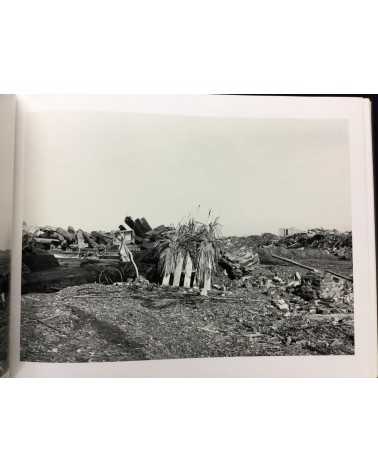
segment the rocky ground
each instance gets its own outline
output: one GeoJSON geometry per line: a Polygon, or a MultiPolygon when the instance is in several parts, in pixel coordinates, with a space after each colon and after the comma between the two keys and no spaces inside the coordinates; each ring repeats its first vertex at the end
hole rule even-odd
{"type": "MultiPolygon", "coordinates": [[[[324,288],[323,283],[310,277],[306,283],[306,271],[296,267],[259,264],[251,276],[232,281],[220,273],[215,279],[215,286],[208,297],[202,297],[192,289],[161,287],[146,280],[108,285],[94,283],[68,287],[54,293],[29,293],[22,296],[22,359],[30,361],[81,362],[201,357],[295,355],[333,355],[354,354],[353,300],[352,283],[344,282],[341,289],[338,282],[334,292],[333,280],[324,288]],[[298,278],[302,281],[299,288],[295,285],[298,278]],[[327,296],[330,283],[332,294],[327,296]]],[[[351,275],[353,262],[328,257],[313,258],[310,262],[319,268],[327,268],[345,275],[351,275]]]]}

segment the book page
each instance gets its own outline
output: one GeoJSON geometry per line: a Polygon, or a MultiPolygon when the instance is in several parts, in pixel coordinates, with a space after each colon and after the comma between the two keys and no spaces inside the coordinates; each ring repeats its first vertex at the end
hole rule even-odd
{"type": "Polygon", "coordinates": [[[21,298],[17,323],[20,361],[16,367],[16,375],[65,376],[376,376],[376,352],[375,261],[369,103],[362,99],[278,97],[184,96],[178,97],[88,97],[21,97],[23,109],[17,137],[19,165],[23,168],[17,195],[23,210],[18,215],[18,247],[22,256],[21,298]]]}
{"type": "Polygon", "coordinates": [[[0,95],[0,204],[1,208],[0,215],[0,377],[6,373],[8,366],[8,342],[9,292],[10,270],[11,233],[12,217],[13,177],[14,142],[15,120],[15,96],[11,95],[0,95]]]}

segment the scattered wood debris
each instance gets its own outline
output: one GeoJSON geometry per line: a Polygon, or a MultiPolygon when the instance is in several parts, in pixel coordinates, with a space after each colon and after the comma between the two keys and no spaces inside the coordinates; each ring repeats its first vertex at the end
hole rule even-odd
{"type": "Polygon", "coordinates": [[[348,234],[322,231],[284,237],[267,234],[260,236],[223,238],[204,225],[191,222],[176,227],[161,225],[153,228],[144,217],[134,219],[128,215],[115,231],[87,231],[80,229],[55,227],[25,228],[23,259],[23,317],[27,322],[23,327],[23,355],[32,360],[54,359],[58,362],[74,360],[89,361],[237,355],[353,354],[353,274],[352,259],[348,256],[351,240],[348,234]],[[200,297],[200,291],[206,286],[207,297],[200,297]],[[40,347],[37,342],[42,332],[44,341],[40,347]]]}

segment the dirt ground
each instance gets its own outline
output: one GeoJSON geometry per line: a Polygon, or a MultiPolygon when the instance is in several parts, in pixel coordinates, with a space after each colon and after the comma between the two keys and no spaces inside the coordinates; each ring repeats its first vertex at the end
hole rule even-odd
{"type": "MultiPolygon", "coordinates": [[[[155,359],[242,356],[323,355],[354,354],[353,305],[306,301],[288,293],[285,299],[290,308],[287,312],[277,308],[258,281],[261,276],[272,277],[276,274],[287,279],[299,269],[291,267],[275,267],[265,266],[256,269],[256,276],[245,283],[238,281],[211,291],[208,297],[201,297],[194,289],[164,288],[151,283],[133,282],[110,285],[91,284],[69,287],[55,293],[30,293],[22,296],[22,359],[30,361],[71,362],[115,361],[155,359]]],[[[346,275],[351,273],[351,262],[334,260],[314,261],[346,275]]]]}

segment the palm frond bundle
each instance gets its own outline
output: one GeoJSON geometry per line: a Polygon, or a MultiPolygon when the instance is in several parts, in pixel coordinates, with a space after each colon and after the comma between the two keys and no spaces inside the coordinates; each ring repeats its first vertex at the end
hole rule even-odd
{"type": "Polygon", "coordinates": [[[156,248],[159,252],[159,270],[162,275],[174,272],[180,254],[184,259],[184,268],[189,255],[192,261],[198,284],[203,284],[205,277],[215,270],[217,261],[219,257],[219,248],[220,226],[217,218],[205,224],[190,218],[185,222],[181,222],[172,230],[167,232],[156,244],[156,248]]]}
{"type": "Polygon", "coordinates": [[[210,278],[212,271],[216,270],[216,252],[214,247],[211,243],[207,241],[203,241],[199,248],[198,258],[196,266],[196,282],[199,287],[203,286],[206,279],[210,278]]]}

